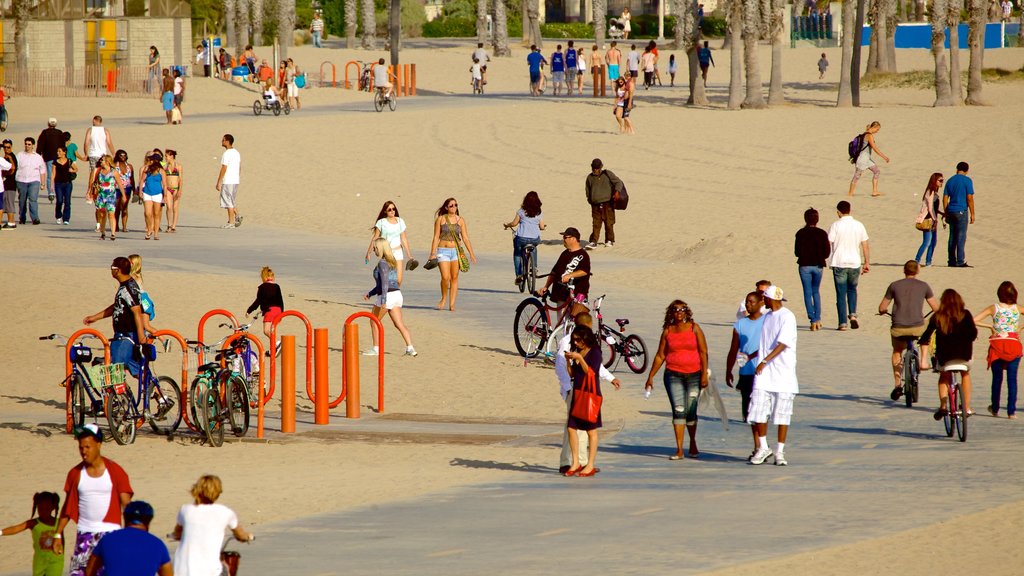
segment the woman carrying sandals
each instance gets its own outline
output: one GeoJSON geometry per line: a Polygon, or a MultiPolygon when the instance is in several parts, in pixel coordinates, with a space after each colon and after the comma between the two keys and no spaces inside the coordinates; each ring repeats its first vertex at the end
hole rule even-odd
{"type": "Polygon", "coordinates": [[[683,460],[684,425],[689,434],[690,441],[688,454],[689,458],[699,458],[699,452],[696,441],[697,413],[697,403],[700,391],[708,386],[707,344],[702,329],[693,319],[691,310],[685,302],[677,299],[672,302],[666,310],[659,346],[644,388],[653,389],[653,376],[665,363],[664,383],[672,408],[674,429],[677,451],[669,460],[683,460]]]}
{"type": "Polygon", "coordinates": [[[458,278],[460,271],[460,251],[464,250],[475,265],[477,261],[470,241],[467,221],[459,214],[458,203],[455,198],[448,198],[437,211],[431,248],[430,260],[436,259],[441,276],[441,298],[436,307],[439,311],[447,305],[450,311],[455,311],[455,304],[458,291],[458,278]]]}
{"type": "Polygon", "coordinates": [[[589,376],[593,381],[595,395],[602,396],[598,376],[602,362],[602,354],[596,336],[590,327],[580,325],[575,327],[572,334],[572,348],[565,353],[573,385],[573,399],[567,424],[572,463],[564,475],[568,477],[576,476],[587,477],[595,475],[601,470],[595,466],[598,443],[598,429],[602,427],[602,417],[599,409],[594,423],[575,416],[577,402],[584,401],[583,388],[589,376]],[[576,430],[586,431],[588,438],[588,460],[585,466],[580,466],[579,441],[576,430]]]}
{"type": "MultiPolygon", "coordinates": [[[[400,288],[404,271],[394,256],[388,241],[383,238],[377,238],[373,244],[373,251],[380,258],[373,270],[375,285],[374,289],[364,295],[364,300],[368,300],[372,297],[376,297],[372,312],[377,319],[382,319],[386,312],[390,316],[395,328],[399,330],[406,344],[405,355],[414,357],[419,355],[412,344],[411,336],[402,319],[401,309],[404,301],[400,288]]],[[[380,354],[380,350],[376,331],[372,331],[373,347],[362,352],[366,356],[376,356],[380,354]]]]}
{"type": "Polygon", "coordinates": [[[384,203],[372,228],[371,240],[366,253],[365,260],[368,264],[370,255],[373,250],[375,239],[382,238],[387,240],[392,250],[394,258],[400,268],[408,255],[409,269],[414,269],[419,264],[414,264],[406,233],[407,226],[404,220],[400,217],[396,204],[389,200],[384,203]]]}

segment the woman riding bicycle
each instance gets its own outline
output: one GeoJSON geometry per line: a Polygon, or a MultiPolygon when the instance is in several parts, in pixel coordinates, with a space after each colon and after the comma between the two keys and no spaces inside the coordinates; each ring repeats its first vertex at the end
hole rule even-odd
{"type": "MultiPolygon", "coordinates": [[[[969,363],[972,358],[973,343],[977,337],[977,329],[972,315],[965,307],[961,296],[954,289],[946,289],[942,294],[938,309],[930,319],[926,328],[919,341],[921,350],[920,369],[925,370],[931,368],[927,365],[928,351],[932,335],[935,334],[935,361],[940,373],[938,385],[940,407],[934,414],[935,420],[940,420],[948,414],[948,387],[953,373],[942,369],[947,365],[954,363],[969,363]]],[[[971,380],[969,371],[963,371],[961,387],[967,417],[973,414],[970,408],[971,380]]]]}
{"type": "MultiPolygon", "coordinates": [[[[543,220],[542,203],[537,192],[531,191],[525,195],[520,208],[516,213],[512,221],[503,225],[505,229],[515,228],[513,243],[513,258],[516,277],[515,284],[519,285],[525,281],[525,271],[523,265],[524,248],[528,245],[537,246],[540,242],[540,232],[546,228],[543,220]]],[[[533,267],[536,271],[538,260],[535,248],[532,254],[533,267]]]]}

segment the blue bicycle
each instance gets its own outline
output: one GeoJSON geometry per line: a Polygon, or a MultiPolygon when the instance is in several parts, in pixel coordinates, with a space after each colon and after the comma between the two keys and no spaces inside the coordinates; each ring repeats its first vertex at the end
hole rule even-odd
{"type": "MultiPolygon", "coordinates": [[[[70,387],[70,399],[69,410],[72,416],[73,425],[75,429],[81,428],[85,423],[86,417],[92,417],[94,423],[97,418],[105,416],[105,397],[104,388],[105,384],[100,377],[94,378],[93,374],[99,374],[96,369],[90,370],[90,366],[98,367],[103,365],[103,356],[94,357],[93,348],[84,344],[79,343],[72,346],[69,350],[69,357],[72,364],[72,372],[61,383],[61,387],[70,387]]],[[[62,345],[66,346],[68,338],[60,334],[51,334],[39,337],[40,340],[56,340],[62,345]]],[[[97,336],[85,335],[83,339],[99,340],[97,336]]]]}
{"type": "Polygon", "coordinates": [[[151,343],[135,347],[133,353],[139,356],[140,368],[137,391],[134,395],[128,384],[115,385],[106,396],[106,414],[112,436],[119,445],[132,444],[136,436],[137,428],[141,423],[148,422],[156,434],[170,435],[175,432],[182,420],[182,408],[180,388],[175,380],[168,376],[155,376],[149,366],[156,358],[156,348],[151,343]]]}

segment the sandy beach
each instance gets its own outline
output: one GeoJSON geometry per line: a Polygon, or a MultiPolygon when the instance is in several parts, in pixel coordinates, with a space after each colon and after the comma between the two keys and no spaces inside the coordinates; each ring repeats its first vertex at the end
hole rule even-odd
{"type": "MultiPolygon", "coordinates": [[[[490,64],[488,94],[473,97],[468,78],[470,43],[442,42],[402,50],[403,61],[417,63],[418,96],[399,99],[397,111],[374,112],[369,93],[320,86],[301,92],[302,109],[287,116],[252,115],[253,93],[245,87],[202,78],[190,79],[182,126],[165,126],[158,100],[10,98],[8,139],[37,136],[51,115],[81,144],[91,116],[102,114],[116,147],[126,149],[137,168],[143,151],[156,146],[178,150],[184,178],[180,231],[144,242],[141,206],[130,206],[130,231],[113,242],[98,242],[78,178],[71,226],[56,226],[44,193],[39,204],[42,225],[1,231],[6,325],[0,340],[8,359],[0,370],[0,438],[8,464],[0,472],[0,521],[5,527],[26,519],[36,490],[62,491],[65,474],[78,460],[74,443],[64,432],[63,350],[37,337],[80,329],[83,317],[109,306],[115,287],[106,268],[112,256],[142,254],[146,287],[158,305],[155,324],[194,339],[198,320],[208,310],[224,307],[240,317],[254,296],[262,264],[277,269],[287,305],[331,330],[331,390],[340,390],[342,322],[352,313],[369,309],[361,297],[372,285],[363,257],[375,216],[388,198],[398,204],[415,258],[426,261],[435,211],[448,196],[457,198],[480,262],[461,278],[457,312],[436,311],[437,275],[419,270],[408,274],[405,316],[420,356],[402,357],[399,335],[385,318],[387,415],[403,420],[551,423],[550,435],[516,443],[435,437],[279,435],[209,449],[194,436],[157,437],[146,429],[132,446],[104,445],[104,454],[127,469],[137,494],[158,510],[152,533],[166,535],[197,476],[216,472],[225,482],[223,501],[255,530],[316,515],[431,498],[435,492],[523,478],[503,467],[452,465],[460,459],[556,467],[563,412],[552,369],[540,361],[525,366],[512,344],[512,313],[521,297],[512,283],[511,235],[501,229],[530,189],[541,194],[548,241],[569,225],[589,234],[590,217],[582,186],[592,158],[598,157],[629,186],[630,208],[618,216],[616,246],[593,251],[593,295],[610,294],[606,319],[628,316],[654,355],[665,305],[677,296],[690,302],[708,334],[713,369],[723,370],[735,305],[760,277],[782,285],[800,324],[801,392],[837,394],[847,388],[889,402],[888,322],[870,315],[921,241],[913,223],[930,173],[953,174],[957,161],[970,162],[978,217],[968,234],[968,270],[945,268],[946,234],[941,231],[934,261],[920,276],[936,290],[955,287],[974,313],[993,303],[1001,280],[1024,283],[1022,260],[1016,255],[1011,215],[1017,213],[1024,103],[1021,83],[986,83],[988,106],[932,109],[933,91],[908,89],[865,90],[862,108],[835,109],[840,50],[825,50],[832,65],[824,80],[817,80],[818,49],[783,50],[787,104],[762,111],[727,111],[728,52],[718,51],[708,84],[710,107],[687,108],[684,64],[674,86],[638,91],[634,136],[618,135],[610,99],[529,97],[525,48],[490,64]],[[881,165],[880,198],[871,198],[866,176],[851,202],[871,238],[872,270],[860,282],[861,330],[838,333],[834,289],[827,275],[821,286],[825,331],[808,333],[792,241],[807,207],[817,208],[827,229],[852,175],[845,144],[875,119],[883,126],[875,141],[893,162],[881,165]],[[219,230],[224,218],[215,189],[223,133],[231,133],[242,156],[241,229],[219,230]]],[[[713,567],[724,575],[766,570],[796,574],[948,574],[931,543],[956,539],[971,573],[1018,574],[1022,559],[1018,547],[1024,497],[986,496],[968,468],[955,490],[976,490],[977,506],[951,516],[878,521],[877,530],[862,530],[838,545],[828,536],[762,555],[760,560],[718,561],[713,567]],[[893,549],[894,537],[914,544],[893,549]]],[[[606,397],[607,443],[620,431],[650,425],[654,416],[640,394],[644,378],[619,367],[624,390],[606,397]]],[[[288,54],[309,71],[368,57],[367,52],[297,47],[288,54]]],[[[32,554],[27,535],[0,540],[0,574],[27,574],[32,554]]],[[[975,345],[975,411],[984,415],[988,394],[984,335],[975,345]]],[[[984,419],[975,441],[1022,439],[1019,423],[984,419]]],[[[749,452],[749,431],[736,423],[714,446],[739,458],[749,452]]],[[[375,418],[375,362],[361,362],[365,418],[375,418]]],[[[1021,68],[1024,49],[988,50],[985,67],[1021,68]]],[[[934,67],[928,50],[900,50],[900,71],[934,67]]],[[[815,429],[797,428],[792,455],[815,442],[815,429]]],[[[308,415],[313,407],[302,391],[305,375],[300,359],[298,407],[308,415]]],[[[557,245],[539,251],[543,271],[558,257],[557,245]]],[[[157,365],[173,372],[181,357],[163,353],[157,365]]],[[[921,405],[935,409],[934,386],[923,387],[921,405]]],[[[762,79],[769,80],[770,48],[761,47],[762,79]]],[[[1020,450],[1015,452],[1016,480],[996,474],[985,479],[1019,483],[1020,450]]],[[[878,495],[851,489],[850,499],[874,500],[878,495]]],[[[924,466],[935,452],[907,453],[924,466]]],[[[344,419],[344,404],[332,411],[332,419],[344,419]]],[[[297,321],[283,332],[302,334],[297,321]]],[[[664,445],[672,441],[664,416],[664,445]]],[[[786,474],[801,475],[799,461],[786,474]]]]}

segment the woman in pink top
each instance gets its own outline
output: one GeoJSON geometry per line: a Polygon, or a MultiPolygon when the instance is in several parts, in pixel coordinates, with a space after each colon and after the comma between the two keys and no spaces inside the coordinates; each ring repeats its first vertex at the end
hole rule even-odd
{"type": "Polygon", "coordinates": [[[680,300],[674,300],[667,308],[658,350],[644,388],[648,390],[653,388],[652,379],[664,363],[665,364],[664,383],[673,410],[673,424],[677,450],[670,460],[679,460],[683,458],[683,426],[688,430],[690,441],[688,454],[690,458],[699,458],[699,451],[696,444],[697,402],[700,390],[708,386],[707,347],[704,333],[698,324],[693,321],[692,312],[687,304],[680,300]]]}

